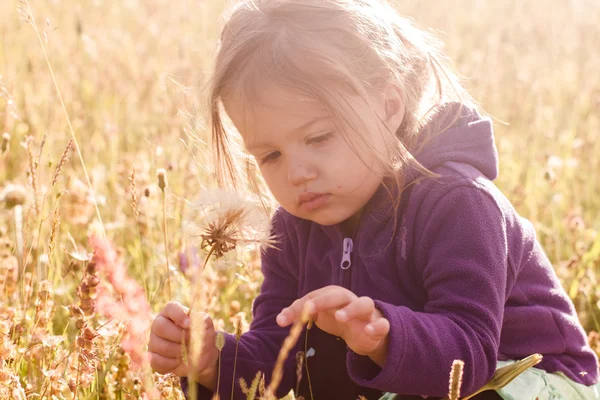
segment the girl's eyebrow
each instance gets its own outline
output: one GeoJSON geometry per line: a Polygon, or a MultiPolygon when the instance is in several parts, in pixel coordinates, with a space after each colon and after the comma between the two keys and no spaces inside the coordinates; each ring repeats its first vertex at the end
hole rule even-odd
{"type": "MultiPolygon", "coordinates": [[[[322,116],[308,121],[295,128],[290,130],[287,134],[304,130],[308,129],[321,120],[330,119],[330,116],[322,116]]],[[[247,145],[247,150],[251,152],[260,148],[268,147],[268,143],[257,142],[255,143],[251,143],[248,147],[247,145]]]]}

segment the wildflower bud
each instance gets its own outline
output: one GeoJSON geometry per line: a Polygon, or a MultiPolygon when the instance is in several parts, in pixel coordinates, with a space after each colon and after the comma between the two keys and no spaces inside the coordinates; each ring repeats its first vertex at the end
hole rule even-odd
{"type": "Polygon", "coordinates": [[[3,369],[1,370],[0,371],[0,384],[4,385],[8,385],[11,381],[11,377],[10,372],[4,369],[3,369]]]}
{"type": "Polygon", "coordinates": [[[93,300],[88,297],[80,299],[80,306],[86,316],[90,316],[94,314],[95,309],[95,305],[93,300]]]}
{"type": "Polygon", "coordinates": [[[100,282],[100,278],[98,276],[94,275],[88,275],[86,279],[86,285],[90,287],[94,287],[98,286],[100,282]]]}
{"type": "Polygon", "coordinates": [[[165,169],[162,169],[162,168],[157,171],[158,185],[162,192],[163,191],[164,192],[168,185],[167,184],[167,180],[166,173],[165,169]]]}
{"type": "Polygon", "coordinates": [[[10,327],[8,322],[6,321],[0,321],[0,334],[3,335],[8,335],[10,332],[10,327]]]}
{"type": "Polygon", "coordinates": [[[96,266],[95,262],[91,261],[87,264],[86,271],[86,273],[90,275],[92,275],[96,274],[96,266]]]}
{"type": "Polygon", "coordinates": [[[87,342],[83,337],[79,336],[77,336],[76,339],[76,343],[78,347],[83,348],[86,346],[86,342],[87,342]]]}
{"type": "Polygon", "coordinates": [[[9,133],[3,133],[2,137],[2,141],[0,149],[2,153],[3,154],[9,151],[10,147],[10,141],[11,137],[9,133]]]}
{"type": "Polygon", "coordinates": [[[81,330],[85,325],[85,321],[83,319],[79,319],[77,320],[75,325],[77,329],[81,330]]]}
{"type": "Polygon", "coordinates": [[[75,305],[71,305],[69,308],[70,316],[76,319],[83,319],[84,317],[84,315],[83,310],[79,307],[75,305]]]}
{"type": "Polygon", "coordinates": [[[77,384],[75,379],[74,378],[70,378],[68,384],[69,389],[71,393],[75,393],[76,387],[77,389],[77,384]]]}
{"type": "Polygon", "coordinates": [[[95,330],[88,326],[84,329],[83,335],[87,340],[91,340],[95,339],[99,335],[95,330]]]}
{"type": "Polygon", "coordinates": [[[231,313],[234,314],[239,312],[241,308],[241,305],[239,301],[235,300],[233,300],[232,302],[231,300],[230,307],[231,313]]]}
{"type": "Polygon", "coordinates": [[[124,349],[120,348],[121,349],[119,359],[119,365],[122,367],[126,367],[130,364],[131,358],[131,357],[124,349]]]}

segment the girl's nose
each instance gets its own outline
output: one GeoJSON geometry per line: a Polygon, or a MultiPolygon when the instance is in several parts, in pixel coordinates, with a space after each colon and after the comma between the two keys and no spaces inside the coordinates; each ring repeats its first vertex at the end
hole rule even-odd
{"type": "Polygon", "coordinates": [[[316,174],[313,168],[308,167],[306,164],[298,161],[294,162],[291,162],[288,167],[288,181],[294,186],[298,186],[303,184],[311,180],[316,178],[316,174]]]}

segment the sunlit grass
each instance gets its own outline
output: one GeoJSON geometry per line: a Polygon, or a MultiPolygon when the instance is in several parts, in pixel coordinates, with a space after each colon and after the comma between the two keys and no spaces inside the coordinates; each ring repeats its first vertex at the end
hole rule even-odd
{"type": "MultiPolygon", "coordinates": [[[[159,311],[169,300],[163,285],[169,264],[170,284],[174,299],[190,304],[191,271],[204,264],[208,249],[184,228],[186,218],[201,222],[191,205],[215,187],[205,123],[204,86],[208,77],[223,4],[218,1],[123,0],[118,2],[94,0],[29,1],[42,40],[40,44],[32,26],[20,19],[17,0],[0,1],[0,134],[6,133],[0,156],[0,283],[0,378],[12,397],[19,386],[24,393],[71,398],[78,382],[80,398],[95,398],[100,391],[110,398],[130,398],[155,386],[167,399],[180,397],[176,378],[155,376],[135,367],[122,342],[127,323],[107,313],[85,314],[90,301],[119,298],[119,288],[107,278],[108,272],[88,270],[90,255],[96,247],[88,238],[105,231],[125,272],[139,285],[152,313],[159,311]],[[72,135],[65,114],[70,119],[89,178],[90,188],[77,153],[71,149],[53,185],[56,169],[72,135]],[[156,175],[163,167],[169,179],[165,194],[168,252],[165,248],[163,199],[156,175]],[[91,358],[97,360],[96,373],[76,367],[91,358]],[[40,214],[35,209],[33,182],[27,171],[34,172],[40,214]],[[55,77],[53,81],[44,53],[44,46],[55,77]],[[12,207],[28,197],[22,209],[12,207]],[[102,282],[96,292],[96,274],[102,282]],[[31,158],[24,144],[29,140],[31,158]],[[96,216],[95,201],[103,223],[96,216]],[[135,169],[135,186],[130,179],[135,169]]],[[[600,168],[600,4],[596,1],[491,1],[463,0],[450,2],[397,0],[400,11],[415,18],[421,26],[437,30],[471,93],[495,120],[496,141],[500,154],[500,176],[497,183],[519,211],[533,222],[541,241],[566,289],[574,300],[582,322],[589,332],[600,331],[598,275],[600,263],[600,179],[596,176],[600,168]]],[[[241,244],[218,261],[211,261],[203,275],[216,327],[234,331],[233,319],[240,313],[246,325],[252,300],[257,294],[261,279],[256,247],[241,244]]],[[[600,352],[600,337],[593,335],[596,350],[600,352]]]]}

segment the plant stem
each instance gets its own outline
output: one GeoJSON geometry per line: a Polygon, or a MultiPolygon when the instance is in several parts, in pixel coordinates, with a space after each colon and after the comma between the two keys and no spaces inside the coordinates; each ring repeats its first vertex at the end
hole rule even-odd
{"type": "Polygon", "coordinates": [[[307,354],[308,348],[308,335],[310,328],[311,323],[310,322],[308,323],[305,335],[304,352],[304,356],[305,358],[304,363],[306,371],[307,381],[308,379],[309,391],[311,400],[314,400],[311,381],[310,376],[310,374],[308,366],[308,358],[306,354],[307,354]]]}
{"type": "Polygon", "coordinates": [[[165,277],[167,288],[168,294],[168,298],[171,299],[172,297],[171,287],[170,280],[169,257],[168,242],[167,221],[166,212],[166,191],[162,189],[163,213],[163,228],[165,249],[166,269],[166,279],[165,277]]]}
{"type": "Polygon", "coordinates": [[[236,372],[237,360],[239,344],[239,340],[240,339],[236,340],[236,345],[234,358],[233,375],[230,400],[231,399],[232,400],[234,399],[234,397],[235,380],[236,372]]]}

